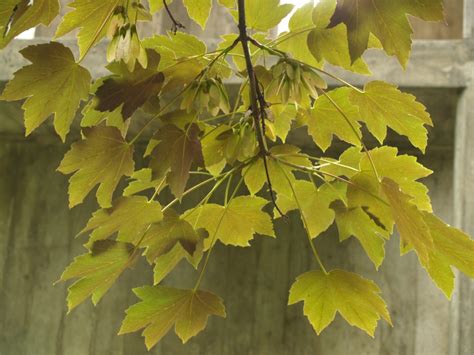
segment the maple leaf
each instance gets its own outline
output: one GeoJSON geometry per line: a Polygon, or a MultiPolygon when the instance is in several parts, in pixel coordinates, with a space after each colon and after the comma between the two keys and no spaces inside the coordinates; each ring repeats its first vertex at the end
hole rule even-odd
{"type": "MultiPolygon", "coordinates": [[[[378,175],[382,178],[386,177],[397,183],[403,192],[414,198],[410,201],[420,209],[432,212],[432,208],[428,194],[428,188],[417,180],[424,178],[432,174],[431,170],[426,168],[418,162],[416,157],[407,155],[398,155],[398,149],[393,147],[385,146],[370,150],[370,158],[376,167],[378,175]]],[[[367,154],[361,155],[360,166],[361,171],[370,174],[373,170],[367,154]]]]}
{"type": "Polygon", "coordinates": [[[84,229],[83,229],[80,234],[92,231],[88,245],[90,246],[98,240],[103,240],[118,232],[117,240],[130,243],[136,245],[144,235],[150,225],[163,219],[162,209],[159,203],[155,201],[149,201],[145,196],[134,196],[130,197],[122,197],[114,201],[113,207],[99,210],[94,213],[84,229]]]}
{"type": "Polygon", "coordinates": [[[74,118],[80,102],[88,97],[91,77],[88,71],[76,63],[73,55],[70,49],[59,43],[51,42],[52,43],[30,46],[20,51],[22,55],[32,63],[16,72],[14,78],[7,85],[0,99],[10,101],[14,101],[27,98],[22,107],[25,111],[25,118],[26,135],[28,135],[54,113],[54,125],[56,131],[64,141],[74,118]]]}
{"type": "Polygon", "coordinates": [[[198,138],[200,131],[199,127],[195,123],[190,123],[184,131],[172,124],[168,124],[159,129],[155,135],[154,140],[159,141],[152,153],[152,158],[150,165],[156,177],[160,177],[167,174],[167,181],[174,195],[180,199],[183,193],[189,178],[189,172],[193,163],[201,163],[203,159],[202,157],[201,144],[198,138]]]}
{"type": "Polygon", "coordinates": [[[453,266],[472,278],[474,277],[474,241],[467,235],[461,231],[448,225],[432,214],[424,212],[424,219],[428,227],[433,240],[434,248],[430,253],[428,262],[422,262],[422,264],[438,287],[442,290],[447,297],[450,299],[454,288],[454,274],[451,267],[453,266]]]}
{"type": "Polygon", "coordinates": [[[117,7],[123,4],[123,0],[104,0],[99,2],[91,0],[75,0],[67,5],[74,9],[65,15],[55,34],[55,38],[61,37],[75,29],[80,28],[77,36],[80,53],[80,61],[87,54],[90,49],[94,46],[106,35],[110,21],[112,18],[117,7]]]}
{"type": "Polygon", "coordinates": [[[303,223],[310,237],[315,238],[330,227],[334,221],[335,215],[334,209],[330,208],[331,203],[341,198],[341,185],[334,185],[326,184],[318,189],[312,182],[301,180],[296,180],[292,185],[292,195],[278,195],[277,204],[284,213],[298,209],[300,213],[303,223]]]}
{"type": "Polygon", "coordinates": [[[333,270],[326,274],[321,271],[311,271],[299,276],[290,289],[289,305],[304,301],[304,313],[308,318],[311,324],[318,335],[333,321],[337,311],[351,325],[358,327],[373,337],[378,320],[382,318],[392,325],[391,320],[385,303],[379,295],[380,289],[374,282],[363,278],[357,274],[341,270],[333,270]]]}
{"type": "MultiPolygon", "coordinates": [[[[152,13],[155,13],[159,11],[164,8],[164,4],[163,0],[148,0],[148,1],[150,5],[150,9],[152,13]]],[[[174,0],[167,0],[167,4],[170,5],[173,1],[174,0]]]]}
{"type": "Polygon", "coordinates": [[[5,48],[7,44],[24,31],[35,27],[41,24],[49,26],[59,13],[60,8],[58,0],[37,0],[33,1],[25,0],[2,0],[0,3],[0,49],[5,48]]]}
{"type": "MultiPolygon", "coordinates": [[[[363,154],[359,147],[350,147],[341,154],[338,160],[330,158],[325,158],[322,160],[323,166],[319,169],[322,171],[330,174],[334,176],[345,176],[350,178],[360,172],[360,162],[362,158],[363,154]],[[328,162],[325,165],[324,162],[328,162]]],[[[328,176],[324,177],[329,181],[334,180],[334,177],[328,176]]]]}
{"type": "MultiPolygon", "coordinates": [[[[284,18],[291,12],[295,5],[287,4],[280,4],[280,0],[253,0],[251,1],[246,1],[245,4],[246,20],[248,28],[264,32],[278,25],[281,21],[284,18]]],[[[236,21],[238,21],[238,10],[231,10],[231,13],[236,21]]]]}
{"type": "Polygon", "coordinates": [[[202,29],[204,30],[206,26],[207,21],[211,12],[212,4],[212,0],[183,0],[183,3],[187,10],[189,17],[199,24],[202,29]]]}
{"type": "Polygon", "coordinates": [[[163,279],[182,259],[186,258],[192,265],[196,267],[202,256],[202,238],[187,221],[183,219],[175,212],[171,210],[167,210],[162,221],[151,226],[146,233],[141,244],[146,248],[145,255],[150,263],[155,263],[154,272],[154,284],[160,283],[163,279]]]}
{"type": "Polygon", "coordinates": [[[369,131],[378,139],[382,144],[387,134],[387,127],[391,128],[396,132],[407,137],[414,146],[424,152],[427,145],[427,132],[425,125],[432,126],[432,121],[424,106],[416,100],[415,96],[407,93],[402,93],[396,86],[380,81],[374,81],[365,85],[363,93],[354,90],[350,92],[350,101],[359,107],[361,119],[365,122],[369,131]]]}
{"type": "Polygon", "coordinates": [[[333,65],[339,66],[352,71],[363,74],[371,74],[365,62],[360,58],[352,62],[349,50],[347,32],[347,27],[343,24],[339,24],[333,27],[328,28],[336,8],[336,0],[321,0],[312,11],[312,22],[315,28],[308,33],[307,38],[307,46],[312,54],[319,63],[324,60],[333,65]]]}
{"type": "Polygon", "coordinates": [[[143,69],[141,65],[137,64],[134,71],[130,73],[123,63],[113,63],[107,67],[116,74],[104,80],[97,90],[96,95],[97,103],[94,108],[95,110],[112,112],[121,107],[121,111],[123,119],[131,117],[134,112],[145,104],[149,100],[158,96],[163,86],[165,78],[163,73],[157,71],[160,60],[159,54],[152,50],[147,50],[148,62],[147,68],[143,69]]]}
{"type": "Polygon", "coordinates": [[[374,220],[360,207],[352,208],[348,209],[344,207],[335,208],[336,214],[335,219],[339,234],[340,241],[343,241],[352,236],[358,239],[367,254],[377,269],[381,264],[385,256],[384,239],[389,239],[389,233],[383,228],[376,224],[374,220]]]}
{"type": "Polygon", "coordinates": [[[390,205],[395,222],[400,235],[402,250],[406,249],[406,246],[413,246],[421,262],[425,264],[429,262],[429,253],[434,250],[433,238],[425,221],[423,213],[411,202],[411,197],[402,192],[396,182],[388,178],[382,179],[382,189],[390,205]]]}
{"type": "Polygon", "coordinates": [[[350,53],[353,61],[359,58],[369,46],[369,37],[371,33],[379,39],[386,53],[390,55],[395,55],[401,64],[405,67],[407,63],[411,48],[411,36],[413,31],[408,20],[407,15],[415,16],[424,20],[437,21],[443,20],[443,4],[442,0],[423,0],[419,1],[403,0],[399,1],[387,0],[345,0],[337,9],[332,21],[332,25],[343,23],[347,25],[350,53]]]}
{"type": "Polygon", "coordinates": [[[316,100],[314,106],[310,111],[309,116],[306,121],[308,128],[308,133],[312,136],[315,143],[324,151],[331,145],[333,135],[353,145],[357,146],[361,145],[360,140],[361,134],[359,121],[360,117],[358,109],[349,100],[350,88],[345,87],[329,91],[327,95],[321,96],[316,100]]]}
{"type": "Polygon", "coordinates": [[[92,296],[92,301],[95,306],[110,288],[125,269],[133,264],[133,245],[117,242],[110,240],[102,240],[94,243],[90,252],[76,257],[72,263],[67,267],[61,276],[60,281],[64,281],[75,278],[80,278],[68,288],[68,294],[67,299],[69,312],[86,299],[87,297],[92,296]]]}
{"type": "Polygon", "coordinates": [[[225,318],[226,314],[222,299],[210,292],[179,289],[160,286],[147,286],[133,289],[134,292],[142,301],[132,306],[126,310],[126,316],[122,324],[119,334],[124,334],[137,331],[143,328],[145,328],[142,334],[145,338],[145,343],[149,351],[170,329],[174,324],[176,333],[184,343],[204,329],[206,325],[209,316],[213,315],[225,318]]]}
{"type": "Polygon", "coordinates": [[[64,157],[57,170],[64,174],[74,174],[69,181],[69,204],[71,208],[82,202],[91,190],[98,184],[100,184],[96,194],[100,206],[105,208],[110,207],[113,193],[120,180],[123,175],[130,176],[134,171],[133,148],[123,139],[119,130],[115,128],[98,126],[99,127],[89,128],[82,129],[85,139],[72,144],[71,148],[64,157]]]}
{"type": "MultiPolygon", "coordinates": [[[[270,153],[274,158],[267,158],[268,170],[272,187],[278,194],[282,194],[288,196],[292,196],[292,191],[290,186],[290,182],[293,184],[296,180],[292,172],[295,169],[286,165],[276,159],[303,167],[311,167],[312,165],[310,161],[305,155],[301,153],[299,148],[291,145],[286,144],[277,146],[270,148],[270,153]]],[[[267,182],[266,174],[263,159],[258,159],[243,170],[244,181],[251,194],[254,195],[260,191],[267,182]]]]}
{"type": "Polygon", "coordinates": [[[204,241],[205,249],[208,249],[216,240],[220,240],[223,244],[244,247],[250,246],[249,242],[253,239],[256,233],[272,237],[275,237],[272,222],[270,216],[261,210],[269,202],[262,198],[254,196],[240,196],[233,199],[225,206],[214,204],[205,204],[191,211],[185,212],[185,219],[195,228],[204,228],[209,233],[209,237],[204,241]],[[241,222],[246,220],[246,224],[241,222]]]}

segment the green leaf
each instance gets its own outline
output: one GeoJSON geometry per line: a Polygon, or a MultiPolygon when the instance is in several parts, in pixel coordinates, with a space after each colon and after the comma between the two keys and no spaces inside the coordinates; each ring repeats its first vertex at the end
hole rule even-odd
{"type": "MultiPolygon", "coordinates": [[[[350,178],[360,172],[360,162],[364,153],[362,153],[360,147],[350,147],[341,154],[338,160],[330,158],[325,158],[320,162],[325,165],[321,167],[320,170],[334,176],[345,176],[350,178]]],[[[329,176],[325,174],[325,178],[329,181],[335,180],[334,177],[329,176]]]]}
{"type": "Polygon", "coordinates": [[[209,237],[205,241],[205,249],[208,249],[216,240],[220,240],[223,244],[228,245],[244,247],[250,246],[249,242],[253,239],[256,233],[272,237],[275,237],[272,222],[270,216],[261,209],[269,202],[262,198],[254,196],[240,196],[233,199],[225,206],[214,204],[206,204],[184,213],[186,219],[195,229],[200,228],[204,228],[209,233],[209,237]]]}
{"type": "Polygon", "coordinates": [[[367,254],[377,269],[381,265],[384,258],[385,257],[384,240],[389,238],[389,232],[375,223],[363,209],[359,207],[348,209],[343,207],[335,208],[336,214],[336,224],[338,228],[340,240],[343,241],[352,236],[358,239],[367,254]]]}
{"type": "Polygon", "coordinates": [[[321,0],[317,5],[312,12],[312,22],[315,28],[307,35],[307,46],[314,57],[319,62],[326,61],[333,65],[339,66],[352,71],[363,74],[371,74],[365,62],[360,58],[353,63],[349,51],[347,32],[347,28],[344,24],[340,24],[331,28],[327,28],[336,9],[336,0],[321,0]]]}
{"type": "Polygon", "coordinates": [[[429,264],[429,255],[434,249],[433,238],[425,221],[423,213],[411,202],[412,198],[401,191],[398,185],[392,180],[388,178],[384,178],[382,182],[382,189],[390,205],[395,222],[400,235],[402,251],[407,249],[407,246],[413,247],[418,255],[420,261],[424,264],[429,264]]]}
{"type": "Polygon", "coordinates": [[[148,168],[144,168],[133,173],[131,177],[132,180],[129,184],[124,190],[123,196],[131,196],[146,190],[152,189],[157,190],[158,188],[158,194],[165,186],[165,182],[164,184],[165,177],[154,179],[152,175],[152,170],[148,168]]]}
{"type": "Polygon", "coordinates": [[[92,296],[92,301],[95,306],[110,288],[125,269],[133,264],[133,246],[129,244],[121,243],[110,240],[103,240],[95,243],[89,253],[76,257],[72,263],[68,266],[62,275],[60,281],[65,281],[74,278],[80,278],[68,288],[68,294],[67,299],[69,312],[86,299],[87,297],[92,296]]]}
{"type": "Polygon", "coordinates": [[[69,204],[71,208],[81,203],[91,190],[98,184],[100,184],[96,194],[100,206],[104,208],[111,207],[112,195],[123,175],[130,176],[134,173],[133,148],[122,137],[120,132],[117,128],[99,126],[92,128],[85,128],[83,132],[85,139],[72,144],[71,149],[67,152],[58,169],[63,174],[75,173],[69,180],[69,204]]]}
{"type": "Polygon", "coordinates": [[[202,157],[201,144],[199,140],[200,129],[197,124],[191,123],[184,131],[172,124],[168,124],[164,126],[155,134],[154,139],[159,142],[152,152],[152,158],[150,165],[156,177],[161,177],[167,174],[167,181],[174,195],[179,198],[182,196],[189,178],[189,171],[194,163],[201,164],[203,159],[202,157]]]}
{"type": "Polygon", "coordinates": [[[226,316],[225,308],[221,298],[209,292],[179,289],[160,286],[147,286],[133,289],[134,293],[142,300],[126,310],[126,316],[122,324],[119,334],[124,334],[137,331],[143,328],[145,328],[142,334],[145,338],[145,344],[149,350],[160,341],[163,336],[175,325],[175,332],[184,343],[199,333],[205,328],[209,316],[213,315],[225,318],[226,316]]]}
{"type": "MultiPolygon", "coordinates": [[[[148,0],[150,5],[150,9],[152,13],[155,13],[159,11],[164,8],[164,4],[163,0],[148,0]]],[[[167,4],[170,5],[173,1],[174,0],[167,0],[167,4]]]]}
{"type": "Polygon", "coordinates": [[[382,144],[386,136],[388,126],[398,133],[407,136],[412,144],[424,152],[427,145],[427,132],[425,125],[432,126],[432,122],[430,117],[425,108],[421,103],[417,102],[415,97],[411,94],[403,93],[397,89],[397,87],[381,81],[374,81],[365,85],[363,94],[353,90],[350,94],[350,101],[359,107],[360,115],[370,131],[382,144]]]}
{"type": "Polygon", "coordinates": [[[234,0],[218,0],[218,3],[223,6],[228,8],[232,8],[236,7],[236,1],[234,0]]]}
{"type": "Polygon", "coordinates": [[[307,120],[308,132],[313,138],[314,142],[324,151],[328,149],[331,144],[333,135],[344,141],[356,146],[361,146],[360,140],[361,134],[359,121],[360,117],[358,109],[349,100],[350,88],[345,87],[333,90],[327,93],[327,95],[321,96],[317,99],[311,111],[307,120]]]}
{"type": "Polygon", "coordinates": [[[429,228],[430,233],[433,239],[434,247],[429,256],[429,262],[421,262],[431,277],[437,285],[445,294],[450,299],[454,288],[454,274],[451,267],[455,267],[470,277],[474,279],[474,241],[467,235],[461,231],[448,225],[432,214],[424,212],[424,219],[429,228]]]}
{"type": "Polygon", "coordinates": [[[88,97],[91,77],[88,71],[77,64],[70,49],[59,43],[51,42],[52,43],[30,46],[21,50],[21,54],[32,63],[16,72],[13,80],[8,83],[0,99],[10,101],[27,98],[22,107],[25,111],[25,119],[26,135],[28,135],[54,113],[54,125],[56,131],[64,141],[74,118],[80,102],[88,97]]]}
{"type": "Polygon", "coordinates": [[[148,201],[146,197],[142,196],[133,196],[131,197],[122,197],[114,202],[113,207],[96,211],[88,222],[86,226],[80,234],[92,231],[90,235],[90,239],[87,245],[91,246],[95,241],[107,239],[117,232],[117,240],[130,243],[136,245],[144,236],[151,224],[161,221],[163,218],[162,209],[159,203],[155,201],[148,201]]]}
{"type": "Polygon", "coordinates": [[[274,122],[273,122],[275,134],[278,137],[284,142],[285,142],[289,132],[290,132],[292,122],[296,119],[297,113],[297,108],[293,105],[273,104],[270,108],[271,114],[272,112],[274,122]]]}
{"type": "Polygon", "coordinates": [[[204,31],[207,21],[211,12],[212,4],[212,0],[183,0],[184,5],[186,8],[191,19],[197,22],[204,31]]]}
{"type": "Polygon", "coordinates": [[[407,18],[408,15],[419,17],[424,20],[437,21],[443,20],[443,4],[442,0],[424,0],[418,1],[404,0],[400,1],[386,0],[355,0],[351,1],[344,1],[337,10],[332,20],[333,24],[343,23],[347,24],[350,52],[353,61],[359,58],[369,46],[369,36],[371,33],[379,39],[386,53],[390,55],[395,55],[403,66],[406,66],[411,48],[411,36],[413,31],[407,18]]]}
{"type": "Polygon", "coordinates": [[[75,0],[67,5],[74,9],[65,15],[55,34],[55,38],[61,37],[77,28],[80,29],[77,36],[80,53],[80,60],[82,60],[92,47],[94,47],[106,34],[111,20],[114,14],[115,9],[119,6],[124,5],[124,0],[104,0],[99,2],[88,0],[75,0]]]}
{"type": "Polygon", "coordinates": [[[308,318],[311,324],[318,335],[333,321],[337,311],[351,325],[360,328],[373,337],[379,319],[383,318],[391,325],[391,320],[385,303],[379,295],[380,289],[374,282],[363,278],[357,274],[341,270],[334,270],[326,274],[321,271],[312,271],[299,276],[291,288],[289,298],[289,305],[304,301],[304,313],[308,318]]]}
{"type": "MultiPolygon", "coordinates": [[[[280,0],[254,0],[245,2],[246,20],[248,28],[264,32],[278,25],[293,9],[294,5],[288,4],[280,4],[280,0]]],[[[238,17],[238,11],[236,10],[230,11],[237,23],[238,17]]]]}
{"type": "Polygon", "coordinates": [[[50,25],[59,13],[60,8],[58,0],[37,0],[33,1],[25,0],[2,0],[0,4],[0,50],[6,47],[10,41],[23,32],[42,24],[46,26],[50,25]]]}
{"type": "MultiPolygon", "coordinates": [[[[417,180],[424,178],[432,174],[432,171],[426,168],[418,162],[416,157],[408,155],[398,155],[398,148],[385,146],[374,149],[370,151],[370,157],[376,167],[378,174],[381,178],[388,178],[396,182],[404,193],[410,195],[413,199],[410,201],[421,210],[432,212],[432,208],[428,194],[428,188],[417,180]]],[[[371,174],[372,166],[367,155],[366,153],[361,157],[360,168],[363,172],[371,174]]]]}
{"type": "Polygon", "coordinates": [[[288,195],[278,195],[277,204],[284,213],[298,209],[302,217],[303,223],[310,237],[315,238],[328,229],[334,221],[335,215],[334,209],[330,208],[331,203],[341,198],[341,193],[337,190],[343,186],[337,185],[332,185],[326,184],[318,189],[312,182],[302,180],[298,180],[292,183],[294,194],[288,195]]]}
{"type": "Polygon", "coordinates": [[[163,279],[182,259],[186,258],[192,265],[196,267],[202,256],[202,238],[187,221],[184,220],[172,210],[167,210],[163,220],[151,226],[143,238],[142,245],[146,247],[145,255],[150,263],[155,263],[154,274],[154,284],[160,283],[163,279]]]}
{"type": "Polygon", "coordinates": [[[157,71],[160,60],[159,54],[152,50],[147,50],[148,62],[147,68],[143,69],[140,64],[137,64],[134,71],[131,74],[123,64],[115,63],[109,65],[109,69],[116,74],[104,80],[96,92],[97,105],[93,109],[103,112],[105,111],[112,112],[121,107],[121,111],[123,119],[131,117],[134,112],[145,104],[147,101],[157,97],[163,86],[165,79],[164,74],[157,71]]]}
{"type": "MultiPolygon", "coordinates": [[[[296,181],[292,172],[296,169],[285,165],[272,158],[267,157],[268,170],[273,190],[280,194],[288,196],[292,196],[292,191],[288,179],[292,184],[296,181]]],[[[264,186],[267,182],[267,178],[264,165],[263,158],[260,158],[243,170],[244,182],[252,195],[257,194],[264,186]]],[[[310,161],[305,155],[301,153],[299,148],[294,146],[285,144],[276,146],[270,149],[270,153],[274,157],[289,163],[304,167],[311,167],[312,165],[310,161]]]]}

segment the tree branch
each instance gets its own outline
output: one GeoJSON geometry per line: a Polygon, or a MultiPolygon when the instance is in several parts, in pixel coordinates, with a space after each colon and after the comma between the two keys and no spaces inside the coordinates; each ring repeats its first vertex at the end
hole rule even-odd
{"type": "Polygon", "coordinates": [[[269,173],[267,158],[270,154],[267,148],[265,140],[265,114],[266,104],[256,76],[252,62],[249,48],[249,44],[252,40],[248,35],[247,31],[245,7],[245,0],[238,0],[238,4],[239,22],[238,20],[239,36],[240,42],[242,46],[246,64],[246,67],[249,79],[250,93],[250,104],[256,132],[261,157],[263,159],[267,182],[272,202],[278,212],[282,216],[286,216],[277,205],[269,173]]]}
{"type": "Polygon", "coordinates": [[[184,29],[185,27],[183,24],[176,20],[172,14],[171,10],[170,10],[166,1],[167,0],[163,0],[163,4],[166,11],[168,15],[172,22],[172,31],[175,35],[177,33],[178,29],[184,29]]]}

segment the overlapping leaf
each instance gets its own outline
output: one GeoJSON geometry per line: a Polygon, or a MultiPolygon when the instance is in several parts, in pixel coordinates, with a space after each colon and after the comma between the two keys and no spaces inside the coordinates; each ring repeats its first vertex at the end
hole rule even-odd
{"type": "Polygon", "coordinates": [[[59,13],[60,6],[58,0],[37,0],[33,1],[27,0],[2,0],[0,4],[0,49],[4,48],[10,41],[23,32],[27,30],[35,27],[41,24],[48,26],[59,13]]]}
{"type": "Polygon", "coordinates": [[[197,334],[205,328],[209,316],[213,315],[225,318],[226,314],[222,299],[210,292],[179,289],[160,286],[146,286],[132,290],[142,301],[132,306],[126,311],[127,315],[123,322],[119,334],[124,334],[137,331],[144,328],[143,334],[147,348],[151,349],[174,325],[176,333],[184,343],[197,334]]]}
{"type": "Polygon", "coordinates": [[[191,18],[198,23],[203,30],[205,29],[207,21],[210,15],[212,6],[212,0],[183,0],[184,6],[185,6],[190,17],[191,18]]]}
{"type": "Polygon", "coordinates": [[[382,143],[386,136],[388,126],[396,132],[407,137],[414,146],[424,152],[427,144],[427,132],[425,125],[432,126],[432,122],[430,116],[423,105],[417,101],[413,95],[406,93],[402,93],[397,87],[381,81],[374,81],[365,85],[363,93],[355,91],[350,92],[350,101],[359,107],[360,115],[370,132],[382,143]]]}
{"type": "Polygon", "coordinates": [[[190,169],[193,164],[201,164],[203,159],[202,156],[201,144],[198,138],[200,130],[196,124],[192,123],[182,130],[172,124],[165,125],[155,134],[154,139],[159,142],[153,150],[150,165],[156,177],[167,175],[167,181],[173,193],[177,198],[181,197],[185,189],[189,176],[190,169]]]}
{"type": "MultiPolygon", "coordinates": [[[[296,180],[292,171],[297,169],[284,164],[284,162],[303,167],[311,167],[312,165],[310,161],[305,155],[300,152],[300,149],[294,146],[285,144],[273,147],[269,150],[272,156],[283,161],[283,162],[273,159],[267,158],[268,171],[273,190],[280,194],[287,196],[292,196],[291,184],[295,183],[296,180]]],[[[259,159],[244,169],[244,181],[251,194],[256,194],[264,187],[265,183],[268,183],[263,159],[259,159]]]]}
{"type": "Polygon", "coordinates": [[[407,17],[407,15],[415,16],[424,20],[435,21],[439,21],[443,19],[443,4],[442,0],[423,0],[419,1],[403,0],[399,1],[387,0],[352,0],[342,2],[341,6],[336,10],[336,14],[332,19],[332,24],[335,25],[342,23],[346,24],[348,30],[349,46],[352,59],[355,60],[361,57],[361,56],[368,47],[370,34],[375,35],[380,41],[385,51],[390,55],[395,55],[403,66],[405,67],[411,50],[411,36],[413,32],[407,17]]]}
{"type": "Polygon", "coordinates": [[[143,238],[145,233],[151,224],[161,221],[163,218],[162,209],[159,203],[155,201],[148,201],[146,197],[142,196],[133,196],[131,197],[122,197],[114,202],[113,207],[96,211],[88,222],[86,226],[80,233],[84,233],[92,231],[88,245],[91,246],[96,240],[105,240],[117,232],[117,240],[137,245],[139,241],[143,238]]]}
{"type": "Polygon", "coordinates": [[[80,102],[88,97],[91,77],[88,71],[76,63],[71,50],[60,43],[52,42],[50,43],[27,47],[21,51],[22,55],[33,63],[16,72],[13,80],[8,83],[0,99],[10,101],[26,99],[22,107],[25,111],[25,120],[26,134],[28,135],[54,113],[54,124],[56,131],[64,141],[74,118],[80,102]]]}
{"type": "Polygon", "coordinates": [[[133,173],[131,177],[132,181],[130,181],[128,185],[124,190],[123,195],[126,196],[131,196],[146,190],[153,189],[159,193],[165,186],[165,176],[157,179],[153,179],[152,170],[148,168],[144,168],[133,173]]]}
{"type": "MultiPolygon", "coordinates": [[[[290,4],[280,4],[280,0],[253,0],[251,1],[245,1],[245,6],[247,26],[252,29],[259,31],[266,31],[278,25],[281,21],[284,18],[291,12],[294,6],[290,4]]],[[[237,23],[238,17],[238,10],[230,10],[237,23]]]]}
{"type": "Polygon", "coordinates": [[[133,246],[129,244],[117,242],[110,240],[102,240],[95,243],[89,253],[76,257],[72,263],[68,266],[62,275],[60,280],[64,281],[75,278],[80,278],[68,288],[68,297],[67,297],[69,312],[91,295],[92,301],[95,306],[110,288],[125,269],[133,264],[133,246]]]}
{"type": "Polygon", "coordinates": [[[152,225],[146,233],[143,239],[142,245],[146,247],[145,255],[150,263],[154,263],[154,284],[160,283],[169,272],[173,270],[180,261],[185,258],[196,267],[202,256],[202,238],[193,228],[188,222],[182,219],[173,210],[167,210],[163,220],[158,223],[152,225]]]}
{"type": "Polygon", "coordinates": [[[341,198],[343,195],[339,189],[345,187],[341,185],[333,185],[327,184],[318,189],[312,182],[301,180],[296,180],[292,185],[292,194],[288,195],[278,195],[277,204],[281,209],[285,213],[292,210],[298,209],[305,227],[311,238],[315,238],[330,227],[334,221],[335,215],[334,209],[330,208],[331,203],[341,198]]]}
{"type": "Polygon", "coordinates": [[[391,320],[385,303],[379,295],[380,289],[374,282],[363,278],[357,274],[340,270],[334,270],[326,274],[321,271],[312,271],[299,276],[290,291],[289,305],[304,301],[304,313],[308,318],[315,331],[319,334],[333,321],[337,311],[350,324],[363,330],[373,338],[378,320],[382,318],[391,324],[391,320]]]}
{"type": "Polygon", "coordinates": [[[275,237],[272,222],[270,216],[261,209],[269,202],[262,198],[254,196],[240,196],[233,199],[225,206],[214,204],[206,204],[199,207],[191,212],[187,213],[185,219],[195,228],[203,228],[209,233],[209,237],[205,241],[205,245],[206,249],[217,240],[220,240],[223,244],[244,247],[250,246],[249,242],[253,239],[255,234],[259,234],[268,236],[275,237]]]}
{"type": "Polygon", "coordinates": [[[158,71],[158,67],[160,60],[159,54],[152,50],[147,50],[148,60],[148,65],[146,69],[142,69],[141,65],[137,64],[134,71],[131,74],[124,65],[116,63],[109,66],[109,69],[116,74],[104,80],[97,90],[96,95],[97,103],[93,109],[103,112],[112,112],[120,108],[124,120],[131,117],[133,113],[145,104],[148,100],[156,98],[160,92],[163,86],[165,78],[163,73],[158,71]]]}
{"type": "Polygon", "coordinates": [[[88,194],[96,185],[100,185],[96,193],[97,199],[101,207],[106,208],[111,207],[112,196],[122,176],[131,176],[134,172],[133,149],[123,138],[119,130],[112,127],[107,127],[99,126],[92,128],[85,128],[83,132],[85,139],[73,144],[70,149],[66,154],[58,169],[62,174],[74,174],[69,181],[69,204],[71,208],[81,203],[88,194]]]}
{"type": "Polygon", "coordinates": [[[111,20],[117,7],[124,5],[124,0],[104,0],[99,2],[88,0],[75,0],[67,5],[74,9],[65,15],[55,34],[55,38],[61,37],[79,27],[78,39],[78,43],[80,51],[80,57],[83,58],[93,46],[95,46],[106,34],[111,20]]]}

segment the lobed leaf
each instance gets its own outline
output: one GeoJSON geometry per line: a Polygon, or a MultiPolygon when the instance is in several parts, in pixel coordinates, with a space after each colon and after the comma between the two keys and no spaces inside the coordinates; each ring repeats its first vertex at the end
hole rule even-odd
{"type": "Polygon", "coordinates": [[[54,127],[59,136],[65,141],[80,102],[88,97],[91,78],[90,73],[84,68],[77,64],[70,49],[57,42],[30,46],[21,50],[21,54],[32,63],[16,72],[14,77],[7,85],[0,99],[10,102],[27,98],[22,107],[25,112],[24,118],[27,136],[49,117],[54,114],[54,127]]]}
{"type": "Polygon", "coordinates": [[[124,334],[137,331],[144,328],[143,334],[147,348],[150,350],[174,325],[176,333],[184,343],[204,329],[210,315],[214,315],[225,318],[226,314],[222,299],[211,293],[204,291],[185,290],[160,286],[144,286],[146,287],[136,288],[132,291],[142,300],[126,310],[126,317],[118,334],[124,334]]]}

